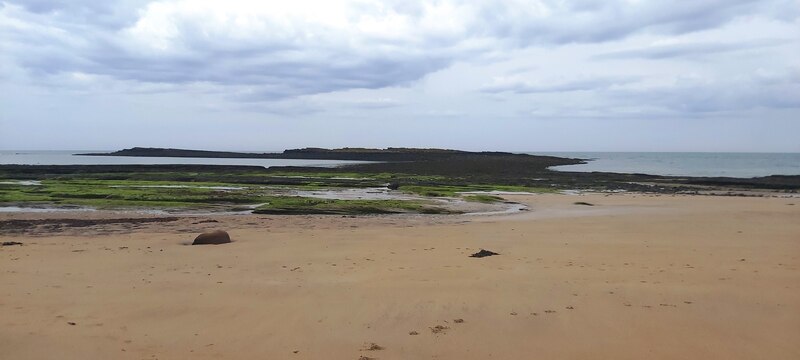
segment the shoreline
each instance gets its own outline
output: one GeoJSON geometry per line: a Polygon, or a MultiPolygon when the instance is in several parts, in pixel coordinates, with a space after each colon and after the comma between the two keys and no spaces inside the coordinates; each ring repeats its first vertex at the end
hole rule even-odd
{"type": "MultiPolygon", "coordinates": [[[[254,226],[253,219],[280,219],[290,222],[295,218],[307,221],[317,219],[380,219],[390,223],[400,221],[409,223],[403,226],[413,226],[417,224],[442,223],[461,223],[479,221],[513,221],[521,219],[533,220],[547,218],[563,218],[612,215],[619,213],[608,208],[581,200],[588,199],[626,199],[646,198],[659,199],[676,199],[687,202],[706,199],[758,199],[784,201],[790,206],[797,205],[800,209],[800,194],[770,191],[740,192],[671,194],[627,192],[566,191],[558,193],[533,193],[496,191],[490,193],[502,197],[503,201],[494,205],[504,205],[501,210],[443,214],[405,213],[349,214],[262,214],[249,212],[211,211],[206,208],[185,209],[170,211],[152,208],[138,208],[102,209],[69,207],[52,211],[48,208],[27,211],[23,206],[21,211],[0,212],[0,224],[14,222],[25,227],[25,222],[40,223],[47,225],[51,219],[56,226],[62,221],[81,223],[76,228],[91,227],[110,220],[119,220],[119,224],[143,220],[170,219],[192,223],[196,221],[218,223],[220,219],[230,220],[235,224],[247,223],[254,226]],[[549,208],[554,202],[549,200],[543,208],[531,204],[534,199],[560,198],[559,202],[567,205],[557,209],[549,208]]],[[[57,235],[64,228],[57,227],[40,233],[36,231],[27,235],[44,236],[57,235]]],[[[26,233],[10,231],[6,228],[0,227],[0,236],[14,236],[26,233]]]]}
{"type": "MultiPolygon", "coordinates": [[[[175,216],[228,216],[257,215],[250,210],[244,211],[237,211],[215,210],[206,206],[180,209],[136,207],[100,208],[66,204],[59,206],[55,204],[37,203],[23,203],[0,204],[0,219],[3,215],[20,214],[37,214],[46,215],[59,214],[84,215],[88,213],[130,215],[175,216]]],[[[554,194],[569,196],[595,195],[602,196],[616,195],[647,196],[704,196],[727,197],[782,198],[787,199],[800,198],[800,193],[792,192],[784,192],[766,189],[743,190],[737,189],[708,189],[698,185],[697,190],[671,194],[666,194],[655,192],[572,190],[563,190],[554,194]]],[[[471,212],[448,214],[446,216],[506,215],[526,211],[526,207],[520,203],[506,200],[488,204],[483,209],[479,207],[471,212]],[[492,205],[504,207],[503,209],[487,210],[492,205]]],[[[467,191],[459,194],[464,195],[489,195],[501,197],[538,195],[537,193],[518,191],[467,191]]],[[[326,195],[323,193],[336,193],[330,190],[323,190],[319,198],[341,199],[335,195],[326,195]]],[[[396,199],[413,200],[426,198],[397,194],[396,199]]],[[[435,198],[441,202],[464,201],[457,198],[445,198],[435,198]]],[[[389,216],[404,215],[401,213],[393,214],[363,214],[359,216],[371,216],[382,215],[389,216]]],[[[325,214],[284,214],[288,216],[313,215],[327,215],[325,214]]],[[[141,186],[145,187],[184,187],[182,186],[141,186]]],[[[261,204],[244,206],[254,209],[261,204]]],[[[346,214],[326,214],[332,216],[337,216],[346,214]]],[[[302,192],[293,196],[304,196],[302,192]]],[[[431,216],[434,214],[414,214],[431,216]]],[[[280,214],[262,214],[266,215],[282,215],[280,214]]],[[[359,189],[344,189],[350,191],[359,189]]],[[[370,192],[367,187],[365,191],[370,192]]]]}

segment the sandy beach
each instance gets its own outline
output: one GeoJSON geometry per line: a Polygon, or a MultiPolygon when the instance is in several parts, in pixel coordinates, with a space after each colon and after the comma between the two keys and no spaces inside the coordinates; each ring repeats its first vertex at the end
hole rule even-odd
{"type": "MultiPolygon", "coordinates": [[[[504,195],[528,206],[530,210],[510,215],[480,216],[267,216],[259,215],[182,217],[178,220],[37,229],[15,233],[3,230],[2,241],[23,243],[0,247],[0,357],[9,359],[628,359],[800,359],[800,198],[597,194],[575,195],[504,195]],[[200,232],[213,229],[229,230],[234,243],[214,246],[186,246],[200,232]],[[484,247],[501,255],[482,258],[468,257],[484,247]]],[[[123,216],[109,213],[0,214],[0,220],[56,219],[60,218],[111,219],[123,216]]]]}

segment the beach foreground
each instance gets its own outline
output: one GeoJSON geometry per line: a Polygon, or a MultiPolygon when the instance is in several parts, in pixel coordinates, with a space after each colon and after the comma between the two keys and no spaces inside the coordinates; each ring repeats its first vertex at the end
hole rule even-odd
{"type": "MultiPolygon", "coordinates": [[[[8,359],[222,359],[487,359],[798,359],[800,350],[800,198],[771,198],[601,194],[576,196],[541,194],[503,196],[528,205],[531,211],[510,215],[476,216],[203,216],[125,225],[114,224],[0,235],[3,242],[18,241],[24,245],[0,247],[0,352],[8,359]],[[198,232],[218,228],[229,231],[235,243],[215,246],[185,246],[198,232]],[[501,255],[474,259],[468,256],[484,247],[501,255]]],[[[112,218],[120,214],[0,214],[0,220],[65,217],[112,218]]]]}

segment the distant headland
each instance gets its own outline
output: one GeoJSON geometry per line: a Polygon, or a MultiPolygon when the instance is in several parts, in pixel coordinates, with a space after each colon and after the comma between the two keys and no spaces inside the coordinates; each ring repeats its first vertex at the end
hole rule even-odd
{"type": "Polygon", "coordinates": [[[86,156],[120,156],[143,157],[173,157],[196,158],[246,158],[269,159],[304,159],[327,160],[393,161],[430,161],[456,158],[462,160],[471,158],[476,159],[514,159],[519,161],[534,162],[539,166],[545,167],[563,165],[582,164],[585,160],[556,157],[491,151],[475,152],[448,149],[426,148],[388,148],[384,149],[364,148],[352,148],[348,147],[336,149],[314,148],[289,149],[279,153],[261,153],[218,151],[141,147],[135,147],[106,153],[95,153],[75,154],[86,156]]]}

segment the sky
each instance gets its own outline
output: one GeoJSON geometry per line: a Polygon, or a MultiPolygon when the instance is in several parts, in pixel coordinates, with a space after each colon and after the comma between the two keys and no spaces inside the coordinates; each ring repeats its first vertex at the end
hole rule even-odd
{"type": "Polygon", "coordinates": [[[354,1],[136,0],[0,1],[0,149],[111,150],[140,146],[219,150],[270,151],[302,147],[432,147],[471,150],[535,151],[663,151],[800,152],[800,0],[656,0],[354,1]]]}

